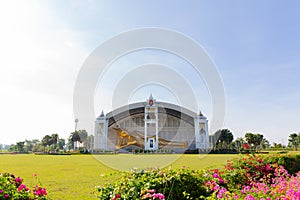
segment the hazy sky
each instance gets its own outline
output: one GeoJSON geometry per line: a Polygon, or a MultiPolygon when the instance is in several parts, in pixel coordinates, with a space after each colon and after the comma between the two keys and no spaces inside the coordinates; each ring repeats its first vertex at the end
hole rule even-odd
{"type": "MultiPolygon", "coordinates": [[[[40,1],[27,1],[1,0],[0,5],[0,105],[1,143],[9,144],[26,139],[40,139],[46,134],[58,133],[62,137],[67,138],[74,129],[73,93],[77,75],[85,60],[92,51],[108,39],[122,32],[142,27],[159,27],[174,30],[193,38],[206,50],[215,64],[222,78],[226,96],[226,109],[224,127],[231,129],[236,138],[248,132],[262,133],[272,142],[287,142],[288,135],[292,132],[300,132],[300,28],[300,1],[253,0],[245,1],[235,0],[221,1],[108,1],[78,0],[62,1],[58,0],[40,1]]],[[[111,107],[106,102],[110,102],[109,84],[114,85],[122,76],[122,70],[145,63],[158,62],[175,68],[187,64],[173,55],[164,52],[142,51],[121,58],[113,64],[104,81],[107,85],[99,86],[95,94],[95,112],[99,114],[102,109],[107,113],[111,107]]],[[[161,87],[149,85],[134,91],[129,102],[147,99],[150,91],[159,100],[177,103],[174,95],[161,87]]],[[[197,98],[204,113],[211,119],[211,106],[209,93],[203,80],[196,83],[191,70],[181,72],[190,78],[191,85],[197,92],[197,98]]],[[[93,129],[93,122],[87,127],[82,127],[80,119],[77,127],[86,129],[90,134],[93,129]]]]}

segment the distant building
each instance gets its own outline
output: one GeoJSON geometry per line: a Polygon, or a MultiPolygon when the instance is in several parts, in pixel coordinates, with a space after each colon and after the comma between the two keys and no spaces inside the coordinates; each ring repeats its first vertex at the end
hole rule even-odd
{"type": "Polygon", "coordinates": [[[180,106],[164,102],[158,102],[151,96],[144,102],[135,103],[127,105],[107,113],[106,115],[102,112],[95,122],[94,150],[122,150],[131,151],[134,149],[155,150],[162,149],[167,149],[176,152],[182,152],[188,149],[193,150],[198,149],[201,151],[209,151],[214,141],[213,136],[210,137],[208,131],[208,120],[201,112],[198,114],[180,106]]]}

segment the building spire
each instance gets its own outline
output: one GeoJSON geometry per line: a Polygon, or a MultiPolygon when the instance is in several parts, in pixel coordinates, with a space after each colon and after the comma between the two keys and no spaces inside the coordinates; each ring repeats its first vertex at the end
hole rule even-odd
{"type": "Polygon", "coordinates": [[[202,117],[204,116],[201,111],[200,109],[199,111],[199,116],[202,117]]]}
{"type": "Polygon", "coordinates": [[[102,109],[101,114],[96,118],[99,119],[105,117],[104,112],[102,109]]]}
{"type": "Polygon", "coordinates": [[[153,97],[151,92],[150,95],[149,100],[152,99],[153,101],[153,97]]]}
{"type": "Polygon", "coordinates": [[[104,117],[104,112],[103,109],[100,115],[100,117],[104,117]]]}

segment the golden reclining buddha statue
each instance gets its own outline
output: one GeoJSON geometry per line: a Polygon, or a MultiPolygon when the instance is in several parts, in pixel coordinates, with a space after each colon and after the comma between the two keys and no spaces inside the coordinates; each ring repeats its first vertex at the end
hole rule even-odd
{"type": "MultiPolygon", "coordinates": [[[[112,128],[116,131],[118,138],[118,142],[116,146],[117,148],[121,149],[127,147],[131,145],[139,147],[143,149],[144,149],[144,138],[145,140],[144,134],[140,132],[135,130],[130,133],[124,129],[117,127],[116,128],[112,128]]],[[[171,141],[158,137],[158,144],[159,148],[165,147],[172,148],[187,148],[187,142],[181,142],[171,141]]],[[[155,138],[155,135],[151,136],[148,136],[147,139],[150,138],[155,138]]]]}

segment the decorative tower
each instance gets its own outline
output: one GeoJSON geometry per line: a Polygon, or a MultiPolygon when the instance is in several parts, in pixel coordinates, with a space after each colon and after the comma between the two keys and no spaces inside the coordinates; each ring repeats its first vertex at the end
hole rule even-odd
{"type": "Polygon", "coordinates": [[[156,99],[153,98],[152,94],[150,94],[150,96],[146,103],[145,107],[144,118],[144,142],[145,150],[156,150],[159,148],[158,143],[158,108],[156,104],[156,99]]]}
{"type": "Polygon", "coordinates": [[[95,128],[94,145],[94,150],[107,150],[108,132],[108,121],[106,117],[102,111],[99,117],[96,118],[95,124],[95,128]]]}
{"type": "Polygon", "coordinates": [[[208,125],[208,121],[206,117],[200,111],[199,114],[194,119],[195,137],[196,149],[203,150],[209,150],[210,147],[209,142],[208,125]]]}

